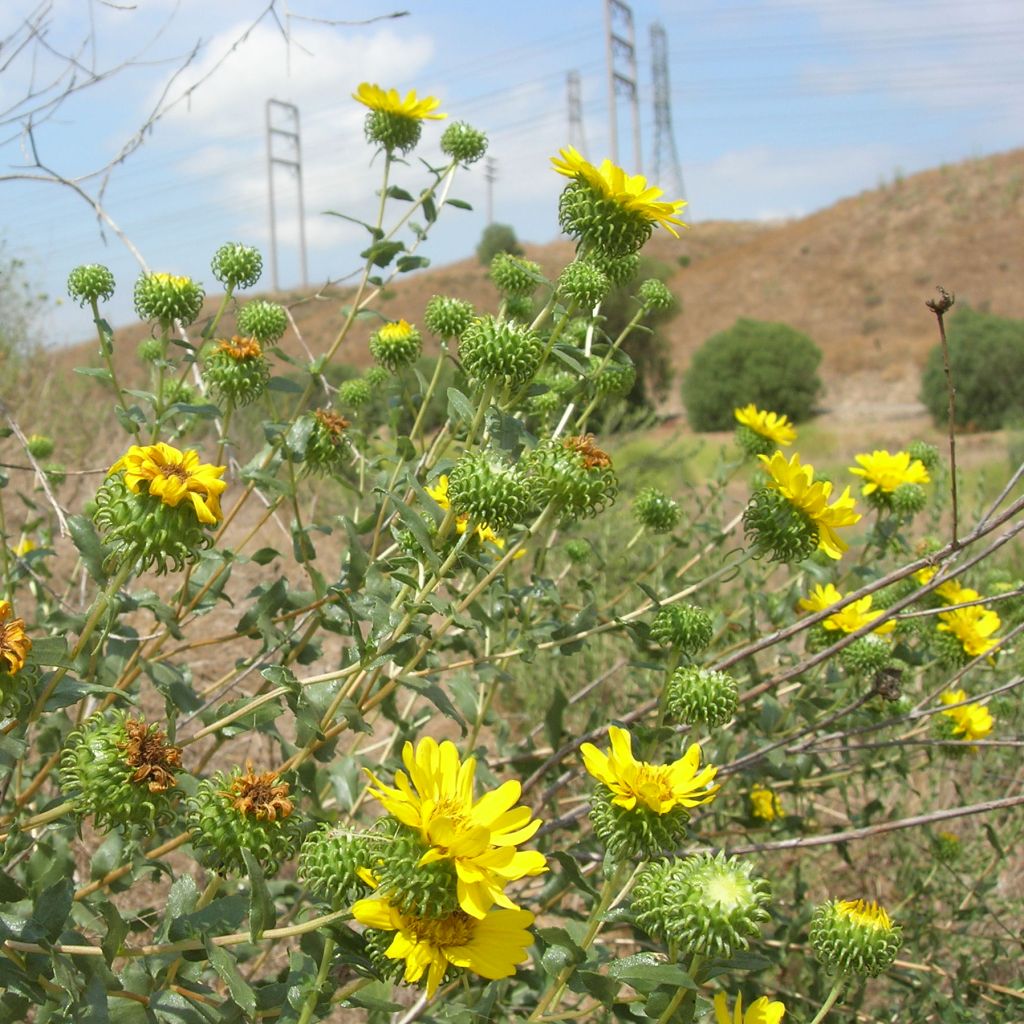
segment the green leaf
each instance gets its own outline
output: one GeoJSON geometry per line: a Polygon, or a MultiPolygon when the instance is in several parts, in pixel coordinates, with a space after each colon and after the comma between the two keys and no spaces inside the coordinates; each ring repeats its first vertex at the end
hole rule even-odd
{"type": "Polygon", "coordinates": [[[610,963],[607,973],[618,981],[629,985],[641,992],[648,992],[661,985],[668,985],[678,988],[696,989],[696,985],[687,973],[678,964],[660,961],[651,953],[641,953],[610,963]]]}
{"type": "Polygon", "coordinates": [[[423,198],[422,207],[425,218],[428,224],[434,223],[437,218],[437,207],[432,196],[428,195],[423,198]]]}
{"type": "Polygon", "coordinates": [[[347,214],[338,211],[330,210],[323,211],[324,215],[335,216],[349,221],[365,228],[370,234],[372,238],[377,239],[381,238],[384,234],[383,230],[347,214]]]}
{"type": "Polygon", "coordinates": [[[430,266],[431,261],[427,256],[413,255],[407,255],[399,258],[396,263],[396,268],[400,273],[404,273],[430,266]]]}
{"type": "Polygon", "coordinates": [[[470,211],[474,208],[472,206],[469,202],[455,198],[450,198],[445,201],[446,205],[449,205],[455,208],[470,211]]]}
{"type": "Polygon", "coordinates": [[[265,547],[259,549],[250,556],[250,560],[258,565],[263,566],[268,564],[276,558],[281,556],[279,551],[269,547],[265,547]]]}
{"type": "Polygon", "coordinates": [[[545,735],[551,747],[557,749],[563,730],[564,711],[568,705],[568,701],[562,688],[556,685],[551,701],[545,713],[545,735]]]}
{"type": "Polygon", "coordinates": [[[414,198],[409,192],[396,185],[392,185],[387,189],[386,196],[403,201],[413,202],[414,198]]]}
{"type": "Polygon", "coordinates": [[[27,928],[51,943],[56,941],[61,933],[70,913],[75,889],[74,880],[70,877],[65,877],[44,891],[34,903],[32,915],[27,928]]]}
{"type": "Polygon", "coordinates": [[[0,870],[0,903],[14,903],[26,898],[27,895],[25,891],[17,882],[4,872],[0,870]]]}
{"type": "Polygon", "coordinates": [[[104,959],[109,967],[112,963],[129,931],[128,924],[124,921],[116,907],[108,901],[104,901],[99,908],[101,914],[107,925],[107,931],[101,943],[104,959]]]}
{"type": "Polygon", "coordinates": [[[472,403],[463,393],[454,387],[450,387],[447,391],[448,403],[448,415],[450,419],[463,421],[468,424],[472,422],[475,412],[472,403]]]}
{"type": "Polygon", "coordinates": [[[267,386],[268,390],[277,392],[293,394],[301,394],[303,391],[303,387],[291,378],[276,376],[270,379],[267,386]]]}
{"type": "Polygon", "coordinates": [[[73,371],[77,374],[104,380],[110,382],[112,379],[109,369],[98,367],[76,367],[73,371]]]}
{"type": "Polygon", "coordinates": [[[237,932],[247,913],[249,901],[244,895],[236,894],[216,899],[204,908],[173,920],[168,934],[171,941],[177,941],[195,936],[212,935],[237,932]]]}
{"type": "Polygon", "coordinates": [[[31,654],[31,659],[34,664],[46,667],[70,667],[66,639],[62,636],[33,638],[31,654]]]}
{"type": "Polygon", "coordinates": [[[393,240],[389,241],[382,240],[375,243],[361,253],[360,256],[376,266],[383,268],[388,266],[400,252],[406,250],[403,242],[393,240]]]}
{"type": "Polygon", "coordinates": [[[409,506],[395,494],[391,493],[390,498],[397,510],[402,524],[411,532],[423,551],[431,567],[435,569],[439,568],[440,563],[437,554],[434,550],[432,540],[421,515],[409,506]]]}
{"type": "Polygon", "coordinates": [[[248,880],[250,885],[250,937],[254,943],[266,929],[273,927],[276,921],[276,913],[273,900],[270,895],[262,868],[258,860],[254,857],[249,849],[242,848],[241,853],[247,869],[248,880]]]}
{"type": "Polygon", "coordinates": [[[243,977],[234,958],[225,948],[214,945],[210,936],[205,936],[204,943],[211,966],[226,985],[235,1004],[248,1014],[253,1015],[256,1011],[256,993],[243,977]]]}
{"type": "Polygon", "coordinates": [[[105,583],[107,576],[103,569],[103,564],[108,554],[107,550],[103,545],[90,518],[82,515],[68,517],[68,526],[73,542],[78,550],[91,578],[100,583],[105,583]]]}
{"type": "Polygon", "coordinates": [[[314,419],[310,416],[302,416],[291,425],[285,437],[285,446],[290,455],[297,459],[303,460],[314,425],[314,419]]]}
{"type": "Polygon", "coordinates": [[[199,897],[199,891],[193,878],[189,875],[181,875],[173,882],[167,896],[166,905],[161,932],[161,936],[165,938],[173,924],[192,912],[199,897]]]}
{"type": "Polygon", "coordinates": [[[598,890],[583,876],[575,859],[568,853],[561,851],[547,854],[559,863],[568,881],[572,883],[575,887],[596,897],[599,895],[598,890]]]}

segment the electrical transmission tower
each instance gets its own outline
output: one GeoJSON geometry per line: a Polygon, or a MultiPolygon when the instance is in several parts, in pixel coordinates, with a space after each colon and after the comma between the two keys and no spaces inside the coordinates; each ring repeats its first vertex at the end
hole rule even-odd
{"type": "Polygon", "coordinates": [[[642,160],[634,21],[631,7],[622,0],[605,0],[605,19],[609,101],[609,137],[612,162],[618,163],[618,95],[625,95],[630,103],[633,132],[634,164],[633,173],[642,173],[642,160]]]}
{"type": "Polygon", "coordinates": [[[656,184],[666,180],[662,175],[667,175],[669,189],[674,198],[683,198],[685,194],[681,165],[676,147],[671,118],[671,97],[669,79],[667,35],[663,25],[656,23],[651,25],[652,71],[654,98],[654,126],[655,136],[653,162],[653,179],[656,184]]]}
{"type": "Polygon", "coordinates": [[[583,125],[581,79],[578,71],[568,71],[567,78],[568,123],[568,143],[585,157],[587,156],[587,150],[583,125]]]}
{"type": "Polygon", "coordinates": [[[294,172],[297,185],[299,241],[302,286],[308,286],[307,256],[299,117],[298,107],[294,104],[269,98],[266,102],[266,135],[272,280],[274,291],[280,290],[279,277],[276,200],[274,171],[276,166],[282,166],[294,172]],[[278,154],[283,145],[285,154],[278,154]]]}
{"type": "Polygon", "coordinates": [[[497,162],[494,157],[488,156],[485,159],[484,175],[487,185],[487,225],[494,223],[493,210],[493,188],[494,184],[497,179],[497,162]]]}

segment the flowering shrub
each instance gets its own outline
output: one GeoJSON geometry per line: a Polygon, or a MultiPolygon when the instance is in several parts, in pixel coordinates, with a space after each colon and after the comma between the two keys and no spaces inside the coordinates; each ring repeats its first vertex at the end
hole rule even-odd
{"type": "MultiPolygon", "coordinates": [[[[838,1017],[926,1022],[942,1001],[969,996],[1006,1009],[1021,995],[998,950],[1020,919],[1019,897],[1000,896],[1004,936],[991,937],[990,875],[966,824],[983,813],[1013,839],[1021,827],[998,816],[1022,802],[1001,751],[1021,720],[1012,703],[1020,588],[997,559],[1023,523],[1024,502],[1008,489],[949,544],[915,535],[921,515],[942,527],[942,466],[934,448],[863,452],[842,479],[826,479],[803,459],[786,409],[726,404],[720,416],[737,423],[737,444],[699,487],[653,478],[593,435],[591,417],[623,401],[631,371],[623,332],[605,333],[601,299],[636,270],[636,252],[653,232],[683,230],[682,207],[640,176],[563,149],[552,165],[566,180],[559,221],[578,244],[574,262],[552,281],[533,263],[507,254],[491,264],[501,306],[479,311],[457,296],[435,296],[422,323],[379,321],[368,342],[371,369],[343,380],[329,371],[358,317],[408,268],[448,201],[460,168],[483,155],[484,136],[464,123],[444,130],[446,163],[410,192],[395,182],[440,103],[364,83],[365,134],[382,165],[381,209],[339,329],[295,376],[287,311],[268,299],[238,302],[262,271],[260,253],[238,242],[219,248],[210,269],[226,293],[205,321],[201,284],[163,271],[141,275],[133,295],[153,334],[139,350],[149,388],[122,386],[101,307],[117,284],[96,264],[71,271],[69,292],[93,313],[114,417],[126,435],[88,499],[64,513],[61,480],[38,465],[60,440],[11,434],[9,461],[39,481],[0,505],[5,596],[0,603],[1,1008],[3,1020],[221,1021],[412,1020],[649,1020],[760,1024],[838,1017]]],[[[638,285],[637,312],[672,304],[663,282],[638,285]]]]}

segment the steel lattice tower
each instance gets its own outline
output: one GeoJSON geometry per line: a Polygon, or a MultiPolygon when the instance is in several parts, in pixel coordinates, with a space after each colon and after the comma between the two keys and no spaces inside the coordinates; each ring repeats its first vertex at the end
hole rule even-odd
{"type": "Polygon", "coordinates": [[[607,53],[610,156],[614,163],[618,163],[618,95],[625,95],[629,101],[632,115],[634,162],[632,173],[642,173],[642,161],[634,22],[632,8],[621,0],[605,0],[606,53],[607,53]]]}
{"type": "Polygon", "coordinates": [[[568,143],[585,157],[587,156],[587,149],[583,125],[581,79],[578,71],[574,70],[567,73],[568,132],[568,143]]]}
{"type": "Polygon", "coordinates": [[[652,71],[654,102],[654,124],[653,181],[672,193],[673,198],[684,198],[685,194],[681,165],[676,147],[671,118],[671,98],[669,78],[667,36],[664,26],[655,22],[651,27],[652,71]]]}

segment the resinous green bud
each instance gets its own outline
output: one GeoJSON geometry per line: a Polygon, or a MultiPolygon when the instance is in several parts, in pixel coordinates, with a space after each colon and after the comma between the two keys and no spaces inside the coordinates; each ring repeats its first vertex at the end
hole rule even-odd
{"type": "Polygon", "coordinates": [[[630,810],[613,803],[605,787],[598,787],[591,800],[590,822],[609,859],[618,863],[633,860],[656,860],[664,857],[665,853],[676,848],[685,840],[690,814],[683,805],[677,805],[664,813],[659,813],[640,803],[630,810]]]}
{"type": "Polygon", "coordinates": [[[592,434],[547,440],[523,455],[521,462],[528,476],[530,491],[535,505],[540,509],[551,503],[565,522],[595,515],[612,502],[617,494],[618,484],[609,455],[596,446],[592,434]]]}
{"type": "Polygon", "coordinates": [[[609,257],[619,257],[637,253],[651,236],[653,224],[637,211],[628,209],[603,194],[585,181],[573,180],[565,187],[559,202],[559,223],[564,232],[590,249],[595,249],[609,257]]]}
{"type": "Polygon", "coordinates": [[[226,243],[217,250],[211,261],[211,268],[214,275],[222,284],[233,289],[250,287],[258,281],[262,272],[262,256],[256,248],[238,243],[226,243]]]}
{"type": "Polygon", "coordinates": [[[115,291],[115,280],[111,271],[105,266],[98,264],[88,264],[75,267],[69,275],[67,285],[69,295],[78,302],[80,306],[90,303],[109,300],[115,291]]]}
{"type": "Polygon", "coordinates": [[[638,523],[645,528],[655,533],[670,533],[678,524],[682,515],[680,505],[655,487],[645,487],[637,494],[633,504],[633,514],[638,523]]]}
{"type": "Polygon", "coordinates": [[[369,887],[359,875],[360,870],[370,870],[376,859],[371,836],[324,825],[309,834],[304,841],[299,853],[298,874],[300,881],[334,909],[341,909],[350,905],[355,898],[366,893],[369,887]]]}
{"type": "Polygon", "coordinates": [[[38,434],[31,434],[27,440],[27,449],[31,455],[37,459],[45,459],[50,457],[53,453],[55,449],[55,444],[52,438],[46,435],[38,434]]]}
{"type": "Polygon", "coordinates": [[[351,458],[351,447],[345,432],[351,423],[338,413],[320,408],[312,416],[313,423],[305,451],[305,460],[311,471],[326,476],[333,475],[341,471],[351,458]]]}
{"type": "Polygon", "coordinates": [[[135,309],[141,320],[157,322],[167,331],[176,320],[186,327],[195,320],[201,310],[205,295],[202,287],[187,276],[178,276],[165,273],[148,273],[140,276],[135,285],[133,295],[135,309]]]}
{"type": "Polygon", "coordinates": [[[365,135],[370,144],[378,145],[390,152],[398,151],[406,153],[417,145],[420,139],[422,131],[422,123],[418,119],[388,110],[371,110],[366,116],[364,124],[365,135]]]}
{"type": "Polygon", "coordinates": [[[371,402],[373,390],[369,382],[362,378],[354,378],[343,382],[339,385],[338,394],[339,401],[343,406],[357,409],[371,402]]]}
{"type": "Polygon", "coordinates": [[[886,911],[874,901],[856,900],[849,901],[831,900],[816,909],[810,932],[810,941],[817,961],[831,974],[875,977],[890,967],[902,943],[901,929],[891,921],[886,911]]]}
{"type": "Polygon", "coordinates": [[[674,298],[666,285],[660,279],[652,278],[644,281],[640,286],[638,293],[638,299],[647,310],[656,311],[662,311],[670,309],[674,303],[674,298]]]}
{"type": "Polygon", "coordinates": [[[487,137],[483,132],[476,129],[464,122],[453,122],[443,132],[440,143],[442,151],[446,155],[464,165],[469,165],[476,162],[485,155],[487,148],[487,137]]]}
{"type": "Polygon", "coordinates": [[[505,252],[498,252],[492,259],[490,267],[490,277],[500,292],[506,296],[527,296],[533,293],[544,280],[538,263],[505,252]]]}
{"type": "Polygon", "coordinates": [[[755,555],[759,557],[769,556],[770,560],[792,564],[809,558],[817,549],[819,541],[819,531],[813,521],[798,509],[776,489],[764,487],[754,493],[743,515],[744,530],[755,555]]]}
{"type": "Polygon", "coordinates": [[[677,669],[670,678],[666,691],[665,702],[666,712],[672,719],[690,725],[714,728],[726,723],[734,716],[739,705],[738,686],[735,679],[725,673],[690,666],[677,669]]]}
{"type": "Polygon", "coordinates": [[[419,331],[411,324],[403,319],[384,325],[370,336],[370,350],[376,361],[393,373],[404,367],[411,365],[420,355],[422,348],[422,340],[419,331]]]}
{"type": "Polygon", "coordinates": [[[524,326],[507,320],[501,321],[492,316],[474,318],[462,334],[459,345],[459,354],[464,368],[471,379],[478,384],[502,384],[519,388],[530,381],[538,369],[544,348],[539,336],[524,326]]]}
{"type": "Polygon", "coordinates": [[[891,658],[891,649],[889,643],[881,637],[870,634],[854,641],[840,651],[840,662],[848,672],[872,677],[887,666],[891,658]]]}
{"type": "Polygon", "coordinates": [[[263,300],[256,300],[245,304],[238,313],[237,320],[238,335],[255,338],[263,346],[271,346],[277,343],[284,334],[288,326],[287,315],[283,307],[276,303],[263,300]]]}
{"type": "Polygon", "coordinates": [[[515,466],[497,453],[486,451],[465,454],[449,473],[448,494],[452,509],[459,515],[466,514],[475,525],[484,524],[499,532],[512,528],[525,519],[528,509],[528,497],[525,483],[515,466]]]}
{"type": "Polygon", "coordinates": [[[458,338],[472,321],[474,314],[473,306],[468,302],[447,296],[435,295],[429,300],[424,313],[424,322],[428,330],[438,337],[448,340],[458,338]]]}
{"type": "Polygon", "coordinates": [[[599,250],[586,253],[585,260],[595,265],[606,275],[613,285],[619,286],[629,283],[636,277],[639,267],[639,256],[635,252],[622,255],[611,255],[599,250]]]}
{"type": "Polygon", "coordinates": [[[927,492],[920,484],[912,483],[902,483],[896,487],[891,496],[891,502],[894,512],[903,519],[909,519],[924,509],[927,503],[927,492]]]}
{"type": "Polygon", "coordinates": [[[230,401],[235,407],[243,407],[258,399],[265,391],[270,378],[270,371],[260,345],[256,338],[244,338],[237,335],[231,339],[221,341],[204,354],[203,379],[212,392],[224,401],[230,401]]]}
{"type": "Polygon", "coordinates": [[[911,460],[919,460],[930,474],[938,468],[940,460],[939,449],[934,445],[921,441],[915,441],[909,445],[907,450],[911,460]]]}
{"type": "Polygon", "coordinates": [[[632,390],[636,380],[636,368],[626,354],[620,351],[615,353],[611,359],[606,361],[603,357],[591,356],[589,378],[597,394],[604,396],[625,396],[632,390]]]}
{"type": "Polygon", "coordinates": [[[709,645],[713,636],[713,622],[710,614],[698,606],[686,604],[674,604],[660,609],[651,624],[650,637],[655,642],[690,656],[700,653],[709,645]]]}
{"type": "Polygon", "coordinates": [[[756,458],[760,455],[769,455],[777,449],[776,442],[752,429],[747,424],[737,424],[735,431],[735,438],[738,445],[749,457],[756,458]]]}
{"type": "Polygon", "coordinates": [[[154,363],[164,357],[165,349],[165,344],[162,339],[150,337],[142,340],[137,347],[137,354],[140,360],[144,362],[154,363]]]}
{"type": "Polygon", "coordinates": [[[578,306],[584,309],[591,309],[606,296],[611,287],[611,281],[601,268],[594,263],[578,259],[567,265],[558,279],[557,291],[563,298],[576,302],[578,306]]]}

